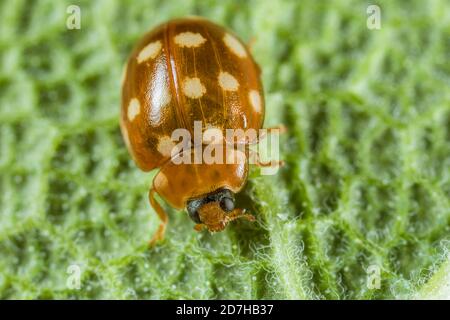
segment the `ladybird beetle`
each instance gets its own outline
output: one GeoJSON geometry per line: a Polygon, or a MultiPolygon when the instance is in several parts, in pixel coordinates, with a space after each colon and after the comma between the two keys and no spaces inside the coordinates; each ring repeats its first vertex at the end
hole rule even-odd
{"type": "MultiPolygon", "coordinates": [[[[238,161],[223,164],[191,163],[175,164],[173,160],[181,154],[174,151],[175,144],[171,137],[173,131],[182,128],[193,134],[195,121],[200,121],[207,128],[215,128],[224,133],[226,129],[261,129],[264,118],[264,100],[259,68],[245,45],[231,32],[203,18],[184,18],[169,21],[157,27],[145,35],[131,53],[123,72],[120,128],[129,152],[139,168],[144,171],[160,168],[154,179],[149,194],[150,203],[161,220],[161,224],[149,243],[163,239],[168,219],[167,214],[155,198],[156,193],[175,209],[186,208],[190,217],[196,224],[195,229],[200,230],[205,227],[212,232],[222,231],[229,222],[241,216],[253,222],[254,217],[243,210],[236,208],[234,195],[242,189],[247,179],[248,169],[248,144],[257,143],[258,137],[253,141],[245,140],[246,153],[229,146],[224,149],[238,161]]],[[[257,161],[257,165],[268,165],[257,161]]]]}

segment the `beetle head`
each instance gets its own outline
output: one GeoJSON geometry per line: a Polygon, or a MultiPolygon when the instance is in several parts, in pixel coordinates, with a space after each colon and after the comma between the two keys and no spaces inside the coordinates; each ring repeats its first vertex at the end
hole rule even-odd
{"type": "Polygon", "coordinates": [[[193,221],[197,223],[195,229],[199,231],[205,227],[211,232],[218,232],[224,230],[228,223],[238,218],[243,217],[250,221],[254,221],[254,215],[246,214],[244,209],[235,208],[235,200],[234,195],[229,189],[220,189],[215,192],[207,195],[203,197],[190,200],[187,204],[187,208],[189,215],[193,221]]]}

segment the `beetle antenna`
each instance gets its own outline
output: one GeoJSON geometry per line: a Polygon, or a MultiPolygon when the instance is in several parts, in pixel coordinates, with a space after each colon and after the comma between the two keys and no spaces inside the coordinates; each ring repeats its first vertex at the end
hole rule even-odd
{"type": "Polygon", "coordinates": [[[251,214],[248,213],[247,214],[245,209],[235,209],[229,216],[229,221],[232,221],[238,218],[244,218],[248,220],[249,221],[255,221],[255,217],[251,214]]]}

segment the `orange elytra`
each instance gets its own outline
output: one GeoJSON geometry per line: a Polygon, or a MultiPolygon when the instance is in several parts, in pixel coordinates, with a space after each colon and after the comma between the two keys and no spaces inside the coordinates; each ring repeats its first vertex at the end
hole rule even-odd
{"type": "Polygon", "coordinates": [[[199,18],[184,18],[169,21],[157,27],[142,38],[132,52],[125,67],[122,82],[122,102],[120,123],[122,134],[128,149],[138,167],[144,171],[161,168],[154,179],[149,194],[150,203],[162,221],[150,243],[163,239],[168,219],[166,212],[155,199],[155,193],[159,194],[168,204],[177,209],[187,208],[188,214],[196,224],[195,229],[200,230],[205,227],[212,232],[221,231],[231,221],[239,217],[255,220],[253,216],[235,207],[234,195],[242,190],[247,180],[248,170],[249,144],[258,143],[258,138],[244,140],[244,152],[226,141],[223,150],[225,158],[232,155],[236,161],[220,163],[180,163],[173,160],[194,152],[194,144],[190,144],[188,150],[180,151],[176,149],[172,134],[178,128],[195,135],[194,125],[196,121],[201,121],[203,133],[207,128],[215,128],[224,138],[226,129],[261,129],[264,119],[264,98],[259,69],[248,49],[233,33],[205,19],[199,18]]]}

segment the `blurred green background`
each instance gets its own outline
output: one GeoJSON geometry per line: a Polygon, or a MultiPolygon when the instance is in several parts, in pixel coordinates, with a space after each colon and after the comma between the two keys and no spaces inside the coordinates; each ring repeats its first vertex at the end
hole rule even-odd
{"type": "Polygon", "coordinates": [[[0,6],[0,298],[123,298],[127,299],[192,298],[358,299],[430,297],[429,286],[444,286],[450,268],[445,263],[450,245],[450,88],[450,10],[448,1],[191,1],[3,1],[0,6]],[[120,83],[121,69],[132,46],[147,30],[168,19],[191,14],[200,15],[229,28],[247,42],[254,38],[253,55],[262,68],[267,108],[266,125],[283,123],[289,128],[281,144],[286,166],[275,176],[261,176],[255,168],[240,200],[257,216],[257,223],[238,221],[221,234],[196,233],[186,213],[171,210],[166,241],[151,251],[146,244],[159,222],[148,204],[147,193],[154,173],[139,172],[128,155],[119,131],[120,83]],[[66,30],[67,6],[73,3],[81,8],[81,30],[66,30]],[[366,9],[371,3],[381,7],[381,30],[368,30],[366,9]],[[80,269],[80,289],[71,287],[72,266],[80,269]],[[379,270],[380,288],[373,280],[379,270]]]}

